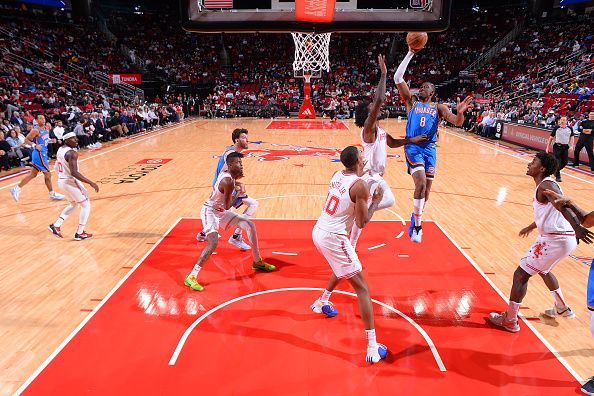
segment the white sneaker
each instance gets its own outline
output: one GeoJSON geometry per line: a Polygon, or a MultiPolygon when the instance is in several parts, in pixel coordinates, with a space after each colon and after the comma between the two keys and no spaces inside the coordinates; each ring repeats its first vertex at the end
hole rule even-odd
{"type": "Polygon", "coordinates": [[[366,357],[366,361],[369,363],[376,363],[385,358],[387,355],[388,350],[386,346],[382,344],[379,343],[373,346],[368,345],[367,350],[366,357]]]}
{"type": "Polygon", "coordinates": [[[569,319],[573,319],[577,316],[575,314],[569,306],[563,308],[559,308],[555,305],[553,308],[545,310],[544,312],[544,316],[546,316],[550,318],[554,318],[558,316],[560,316],[569,319]]]}
{"type": "Polygon", "coordinates": [[[11,194],[16,203],[17,202],[20,201],[19,200],[21,189],[19,186],[14,186],[14,187],[10,189],[11,194]]]}
{"type": "Polygon", "coordinates": [[[422,241],[422,229],[418,229],[418,231],[417,232],[417,228],[415,227],[410,238],[411,241],[415,243],[421,243],[422,241]]]}
{"type": "Polygon", "coordinates": [[[206,235],[205,233],[201,231],[196,235],[196,239],[198,242],[202,242],[206,240],[206,235]]]}
{"type": "Polygon", "coordinates": [[[53,191],[49,192],[49,198],[53,200],[61,200],[65,199],[65,196],[61,194],[54,192],[56,191],[53,191]]]}
{"type": "Polygon", "coordinates": [[[517,318],[510,320],[507,317],[506,310],[500,313],[493,312],[489,314],[489,321],[496,326],[500,327],[510,332],[516,332],[520,331],[520,327],[518,323],[518,319],[517,318]]]}
{"type": "Polygon", "coordinates": [[[233,237],[235,236],[231,236],[228,242],[233,245],[237,247],[243,251],[252,249],[251,248],[251,246],[244,242],[241,235],[240,235],[236,238],[233,237]]]}
{"type": "Polygon", "coordinates": [[[317,299],[310,307],[311,310],[316,313],[322,313],[329,317],[333,317],[337,315],[338,311],[334,308],[332,303],[329,301],[325,303],[322,302],[321,299],[317,299]]]}

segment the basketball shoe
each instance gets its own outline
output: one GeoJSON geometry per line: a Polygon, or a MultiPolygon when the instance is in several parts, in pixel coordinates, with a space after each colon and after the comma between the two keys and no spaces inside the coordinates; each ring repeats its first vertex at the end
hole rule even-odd
{"type": "Polygon", "coordinates": [[[413,229],[410,239],[412,242],[417,243],[421,243],[422,241],[422,233],[423,235],[422,229],[419,225],[419,227],[414,226],[413,229]]]}
{"type": "Polygon", "coordinates": [[[17,185],[10,189],[10,192],[15,202],[18,202],[19,200],[20,195],[21,191],[21,188],[17,185]]]}
{"type": "Polygon", "coordinates": [[[51,223],[48,227],[48,230],[52,232],[52,234],[58,237],[63,238],[63,236],[61,233],[60,227],[57,227],[52,224],[51,223]]]}
{"type": "Polygon", "coordinates": [[[75,233],[74,240],[79,241],[92,238],[93,234],[90,234],[84,231],[81,234],[75,233]]]}
{"type": "Polygon", "coordinates": [[[411,215],[410,224],[408,228],[408,234],[410,238],[413,234],[415,221],[414,216],[414,211],[411,215]]]}
{"type": "Polygon", "coordinates": [[[591,377],[581,388],[581,390],[584,394],[593,396],[594,394],[594,377],[591,377]]]}
{"type": "Polygon", "coordinates": [[[258,270],[266,272],[271,272],[275,270],[276,268],[274,265],[267,263],[262,259],[259,259],[261,260],[257,262],[253,261],[252,267],[254,270],[258,270]]]}
{"type": "Polygon", "coordinates": [[[196,235],[196,239],[198,242],[202,242],[206,240],[206,234],[202,231],[196,235]]]}
{"type": "Polygon", "coordinates": [[[241,234],[233,234],[228,241],[231,244],[243,251],[250,250],[251,246],[244,242],[241,234]]]}
{"type": "Polygon", "coordinates": [[[510,332],[518,332],[520,329],[517,318],[510,320],[507,319],[507,312],[505,311],[501,313],[493,312],[489,314],[489,321],[494,325],[502,328],[510,332]]]}
{"type": "Polygon", "coordinates": [[[54,191],[50,191],[49,194],[49,198],[53,200],[61,200],[65,199],[65,196],[61,194],[57,193],[54,191]]]}
{"type": "Polygon", "coordinates": [[[184,283],[193,290],[197,291],[201,291],[205,288],[204,287],[198,283],[196,276],[188,275],[185,279],[184,283]]]}
{"type": "Polygon", "coordinates": [[[375,345],[368,345],[367,349],[366,360],[369,363],[378,363],[381,359],[385,359],[387,355],[388,351],[387,347],[384,345],[379,343],[375,345]]]}
{"type": "Polygon", "coordinates": [[[568,306],[561,308],[557,307],[555,303],[555,305],[553,308],[545,310],[544,315],[550,318],[556,318],[554,317],[560,316],[568,319],[572,319],[576,317],[575,313],[572,310],[572,309],[568,306]]]}
{"type": "Polygon", "coordinates": [[[329,301],[325,303],[322,302],[321,299],[317,299],[310,307],[311,310],[316,313],[322,313],[326,315],[328,317],[334,317],[338,315],[338,311],[334,308],[332,303],[329,301]]]}

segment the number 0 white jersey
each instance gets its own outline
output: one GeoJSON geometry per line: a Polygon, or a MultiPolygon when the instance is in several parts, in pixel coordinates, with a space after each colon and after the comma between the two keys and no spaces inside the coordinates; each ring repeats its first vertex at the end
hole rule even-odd
{"type": "Polygon", "coordinates": [[[55,165],[55,169],[58,174],[58,179],[66,180],[70,180],[74,179],[70,172],[70,168],[67,161],[65,159],[65,155],[70,151],[74,149],[66,145],[63,145],[58,149],[56,161],[55,165]]]}
{"type": "Polygon", "coordinates": [[[317,227],[327,232],[344,235],[348,234],[351,230],[355,216],[355,203],[351,200],[350,193],[351,186],[357,181],[362,179],[355,174],[340,171],[335,173],[330,182],[328,196],[322,212],[316,224],[317,227]]]}
{"type": "Polygon", "coordinates": [[[363,153],[366,163],[364,169],[365,172],[370,172],[376,174],[383,175],[387,158],[387,133],[382,128],[378,126],[375,141],[372,143],[366,143],[363,138],[363,128],[361,131],[361,135],[362,145],[364,150],[363,153]]]}
{"type": "Polygon", "coordinates": [[[226,178],[232,178],[231,174],[227,172],[221,172],[218,176],[213,188],[211,195],[204,204],[204,206],[209,207],[217,211],[222,212],[226,210],[225,205],[225,201],[224,203],[225,198],[224,194],[219,190],[219,186],[222,180],[226,178]]]}

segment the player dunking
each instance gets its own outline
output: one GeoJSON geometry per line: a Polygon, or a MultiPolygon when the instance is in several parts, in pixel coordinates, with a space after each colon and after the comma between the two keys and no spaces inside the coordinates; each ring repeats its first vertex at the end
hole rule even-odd
{"type": "MultiPolygon", "coordinates": [[[[383,190],[383,197],[377,209],[384,209],[392,206],[395,202],[395,198],[388,185],[383,178],[387,156],[386,145],[391,148],[396,148],[409,143],[419,144],[428,138],[421,135],[403,139],[395,139],[379,126],[378,121],[381,109],[385,100],[387,70],[383,54],[378,56],[378,62],[381,73],[380,80],[372,103],[364,101],[358,104],[355,110],[355,125],[362,128],[361,135],[365,163],[363,179],[370,185],[372,193],[380,185],[383,190]]],[[[353,224],[350,241],[354,248],[362,231],[357,224],[353,224]]]]}
{"type": "Polygon", "coordinates": [[[60,228],[65,220],[69,217],[77,206],[81,208],[78,228],[73,238],[78,241],[91,238],[92,234],[85,232],[84,229],[90,214],[91,208],[90,200],[87,192],[82,183],[88,183],[96,192],[100,192],[98,185],[80,173],[78,169],[78,153],[76,149],[78,142],[75,132],[69,132],[63,136],[64,144],[58,149],[55,167],[58,174],[58,185],[64,191],[69,202],[69,204],[62,212],[56,221],[48,226],[49,230],[58,237],[63,238],[60,228]]]}
{"type": "MultiPolygon", "coordinates": [[[[232,133],[232,140],[234,144],[226,148],[219,159],[213,180],[213,188],[217,181],[219,174],[227,169],[225,161],[228,154],[235,152],[241,153],[248,148],[248,133],[247,129],[237,128],[232,133]]],[[[247,196],[245,186],[241,183],[236,181],[236,185],[237,189],[234,193],[234,200],[233,205],[236,209],[245,204],[246,208],[243,214],[249,218],[254,214],[258,207],[258,202],[254,199],[247,196]]],[[[242,236],[242,230],[238,227],[230,238],[228,242],[242,250],[247,250],[251,249],[250,245],[244,242],[242,236]]],[[[206,234],[204,229],[195,237],[200,242],[206,240],[206,234]]]]}
{"type": "Polygon", "coordinates": [[[363,160],[357,148],[353,146],[348,146],[341,152],[340,159],[345,169],[334,174],[329,185],[329,190],[327,199],[321,214],[313,229],[312,236],[314,244],[330,265],[332,273],[325,290],[320,298],[311,305],[311,309],[317,313],[322,313],[330,317],[336,316],[338,312],[329,301],[331,293],[342,279],[347,279],[354,289],[357,295],[361,317],[364,323],[368,342],[366,357],[366,361],[370,363],[376,363],[387,356],[387,348],[383,345],[377,343],[374,326],[373,309],[367,283],[362,272],[362,267],[354,248],[348,243],[347,234],[355,223],[361,229],[369,222],[382,199],[383,190],[381,186],[376,188],[368,209],[369,193],[367,184],[361,177],[363,173],[363,160]]]}
{"type": "Polygon", "coordinates": [[[411,241],[418,243],[422,242],[422,215],[429,196],[436,169],[436,143],[439,121],[439,117],[457,126],[461,126],[464,121],[464,112],[471,107],[472,97],[466,97],[462,102],[458,99],[456,116],[445,105],[432,102],[435,92],[435,87],[430,81],[422,84],[416,97],[411,94],[408,86],[403,77],[407,67],[414,54],[411,48],[395,72],[394,79],[400,94],[405,103],[408,116],[406,128],[406,137],[410,139],[420,135],[427,135],[428,139],[418,143],[407,144],[404,149],[409,173],[411,174],[415,185],[413,204],[413,212],[411,216],[411,224],[408,231],[411,241]]]}
{"type": "Polygon", "coordinates": [[[198,283],[197,277],[205,262],[212,254],[218,244],[218,227],[226,228],[236,226],[247,231],[248,237],[252,245],[253,260],[252,269],[268,272],[273,271],[275,266],[264,262],[259,251],[258,239],[255,225],[246,215],[238,215],[230,210],[234,199],[233,193],[236,189],[236,180],[243,177],[242,154],[238,152],[231,152],[226,157],[227,170],[220,172],[217,179],[210,197],[204,204],[201,210],[201,218],[206,236],[207,246],[203,249],[193,270],[185,279],[185,284],[193,290],[202,291],[204,287],[198,283]]]}
{"type": "Polygon", "coordinates": [[[536,187],[533,198],[534,222],[520,231],[520,236],[525,237],[534,229],[538,229],[539,234],[535,243],[526,254],[515,271],[507,310],[501,313],[492,312],[489,316],[490,322],[499,327],[511,332],[516,332],[520,330],[517,317],[522,301],[526,294],[529,279],[535,274],[539,274],[551,292],[555,302],[553,309],[545,311],[545,315],[550,316],[560,315],[567,318],[572,318],[576,316],[565,301],[558,281],[552,271],[559,261],[568,256],[577,247],[577,240],[582,240],[587,243],[591,243],[592,233],[581,226],[580,222],[573,212],[566,207],[560,207],[561,212],[551,203],[556,199],[544,194],[544,190],[549,190],[562,194],[561,190],[555,180],[550,177],[557,169],[557,160],[550,154],[539,152],[529,165],[526,174],[533,177],[536,187]]]}
{"type": "Polygon", "coordinates": [[[55,200],[63,200],[65,196],[55,192],[52,185],[48,154],[48,144],[52,142],[49,136],[49,125],[46,124],[44,115],[38,115],[37,120],[38,128],[32,129],[25,139],[25,144],[31,144],[32,148],[31,159],[32,168],[30,173],[22,179],[18,185],[10,189],[11,194],[14,200],[18,202],[20,197],[21,189],[28,183],[36,177],[39,172],[43,173],[45,183],[49,193],[49,198],[55,200]]]}

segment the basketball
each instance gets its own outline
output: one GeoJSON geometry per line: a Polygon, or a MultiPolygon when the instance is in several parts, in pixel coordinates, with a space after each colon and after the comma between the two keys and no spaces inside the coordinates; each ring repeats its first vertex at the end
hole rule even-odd
{"type": "Polygon", "coordinates": [[[428,40],[428,35],[424,32],[409,32],[406,37],[406,41],[409,47],[414,51],[418,51],[424,48],[428,40]]]}

